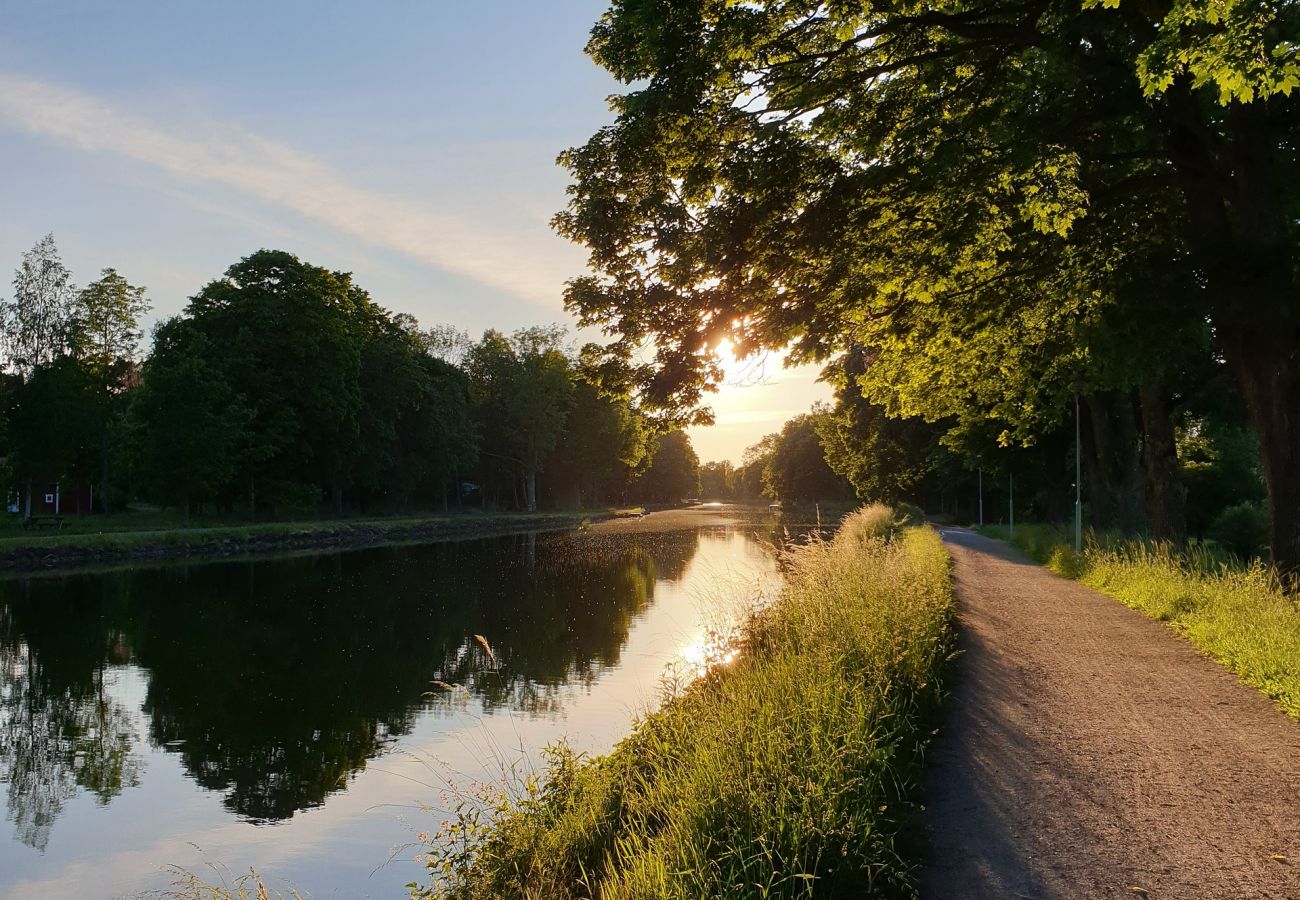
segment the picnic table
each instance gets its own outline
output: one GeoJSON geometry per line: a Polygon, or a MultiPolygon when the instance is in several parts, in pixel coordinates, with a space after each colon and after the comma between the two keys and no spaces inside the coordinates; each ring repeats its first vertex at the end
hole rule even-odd
{"type": "Polygon", "coordinates": [[[64,516],[31,516],[24,519],[22,525],[23,529],[46,529],[61,530],[64,520],[64,516]]]}

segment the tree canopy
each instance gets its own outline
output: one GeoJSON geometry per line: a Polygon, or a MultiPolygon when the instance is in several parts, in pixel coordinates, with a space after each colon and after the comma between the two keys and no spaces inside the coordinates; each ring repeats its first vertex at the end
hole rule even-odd
{"type": "Polygon", "coordinates": [[[1300,298],[1295,261],[1300,210],[1295,44],[1300,18],[1294,5],[1237,0],[1228,4],[989,0],[973,4],[873,5],[707,0],[615,2],[592,33],[588,53],[630,88],[613,101],[618,120],[561,157],[573,175],[570,208],[555,219],[559,231],[589,246],[593,275],[573,279],[566,298],[585,324],[604,326],[616,339],[612,351],[628,359],[648,342],[658,348],[651,363],[632,366],[649,402],[669,407],[694,406],[717,375],[712,352],[725,337],[742,352],[788,346],[797,362],[867,347],[873,363],[857,379],[868,399],[895,417],[918,417],[1008,445],[1033,443],[1061,428],[1079,391],[1096,425],[1115,419],[1117,396],[1135,392],[1147,462],[1149,506],[1165,531],[1178,513],[1168,478],[1173,439],[1167,413],[1191,357],[1214,358],[1233,375],[1257,435],[1270,498],[1274,558],[1285,567],[1300,562],[1300,427],[1290,411],[1300,407],[1300,298]]]}

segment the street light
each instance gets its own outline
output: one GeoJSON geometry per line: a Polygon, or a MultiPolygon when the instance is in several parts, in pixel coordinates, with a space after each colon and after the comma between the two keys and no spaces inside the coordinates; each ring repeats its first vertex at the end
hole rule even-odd
{"type": "Polygon", "coordinates": [[[1075,515],[1074,548],[1076,553],[1081,552],[1081,435],[1079,391],[1076,383],[1075,396],[1076,418],[1076,492],[1075,515]]]}

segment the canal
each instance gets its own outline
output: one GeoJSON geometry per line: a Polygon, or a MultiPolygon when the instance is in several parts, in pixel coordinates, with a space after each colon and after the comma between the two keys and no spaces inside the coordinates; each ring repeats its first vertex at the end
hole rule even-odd
{"type": "Polygon", "coordinates": [[[757,515],[733,509],[664,515],[570,532],[533,534],[261,560],[181,565],[0,581],[0,776],[7,833],[0,834],[0,897],[116,897],[168,886],[173,865],[219,881],[211,866],[242,872],[253,866],[273,884],[322,898],[401,897],[407,882],[422,879],[414,835],[438,830],[445,793],[501,777],[505,769],[540,765],[542,748],[562,738],[583,752],[604,752],[627,733],[634,717],[656,703],[667,681],[682,681],[705,664],[712,638],[773,592],[779,580],[773,546],[792,534],[757,515]]]}

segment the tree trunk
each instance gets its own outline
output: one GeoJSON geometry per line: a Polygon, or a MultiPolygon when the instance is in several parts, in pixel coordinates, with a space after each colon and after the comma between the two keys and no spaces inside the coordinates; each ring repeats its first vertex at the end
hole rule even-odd
{"type": "Polygon", "coordinates": [[[1084,435],[1091,451],[1086,470],[1090,507],[1089,516],[1093,530],[1116,528],[1126,533],[1136,533],[1144,530],[1145,521],[1140,462],[1138,458],[1138,435],[1132,402],[1127,393],[1109,392],[1086,396],[1089,426],[1084,435]]]}
{"type": "Polygon", "coordinates": [[[107,430],[106,425],[101,432],[100,461],[100,496],[101,510],[104,514],[109,512],[108,500],[109,476],[109,452],[107,430]]]}
{"type": "Polygon", "coordinates": [[[1102,531],[1112,526],[1114,519],[1113,511],[1115,490],[1110,481],[1110,471],[1105,462],[1110,458],[1113,439],[1110,419],[1100,395],[1090,395],[1083,398],[1087,413],[1086,426],[1083,430],[1083,468],[1089,504],[1088,513],[1089,527],[1094,531],[1102,531]]]}
{"type": "Polygon", "coordinates": [[[25,520],[30,520],[32,515],[32,482],[30,478],[26,482],[25,503],[25,512],[24,516],[25,520]]]}
{"type": "Polygon", "coordinates": [[[1068,458],[1071,450],[1064,431],[1058,430],[1044,438],[1040,445],[1044,456],[1044,518],[1051,523],[1062,523],[1068,520],[1070,507],[1073,499],[1069,494],[1070,479],[1069,475],[1068,458]]]}
{"type": "Polygon", "coordinates": [[[1116,393],[1114,400],[1118,439],[1114,448],[1119,490],[1118,501],[1118,523],[1120,530],[1127,534],[1140,534],[1146,530],[1146,509],[1143,486],[1142,465],[1140,454],[1140,435],[1134,401],[1131,391],[1116,393]]]}
{"type": "Polygon", "coordinates": [[[536,495],[536,473],[530,470],[525,476],[525,491],[526,507],[528,512],[535,512],[537,508],[536,495]]]}
{"type": "Polygon", "coordinates": [[[1269,497],[1269,540],[1273,561],[1282,573],[1300,571],[1300,369],[1300,287],[1294,262],[1294,217],[1288,207],[1294,165],[1286,136],[1292,110],[1283,98],[1228,104],[1226,117],[1210,122],[1188,76],[1184,76],[1167,90],[1156,108],[1166,149],[1186,201],[1189,245],[1208,286],[1208,312],[1227,362],[1232,369],[1259,440],[1262,466],[1269,497]]]}
{"type": "Polygon", "coordinates": [[[1300,348],[1300,327],[1292,330],[1256,329],[1225,330],[1221,335],[1226,356],[1236,375],[1248,413],[1259,438],[1261,465],[1268,492],[1269,508],[1269,543],[1273,562],[1282,574],[1300,573],[1300,348]]]}
{"type": "Polygon", "coordinates": [[[1154,382],[1146,382],[1140,388],[1143,437],[1142,451],[1149,528],[1151,537],[1181,546],[1186,539],[1185,491],[1181,482],[1174,431],[1166,396],[1162,387],[1154,382]]]}

